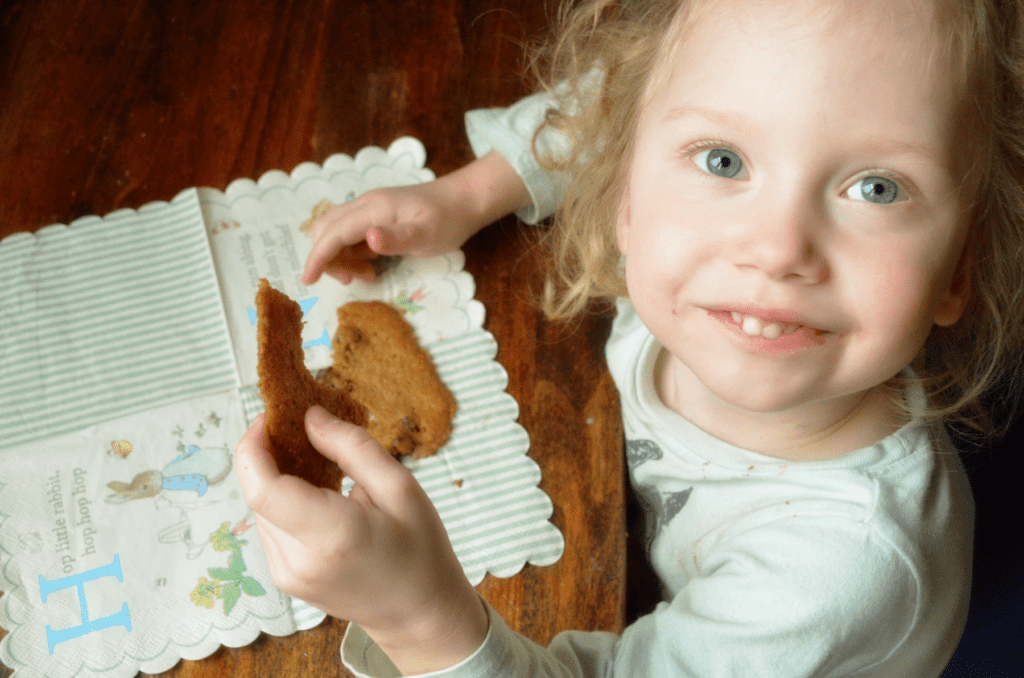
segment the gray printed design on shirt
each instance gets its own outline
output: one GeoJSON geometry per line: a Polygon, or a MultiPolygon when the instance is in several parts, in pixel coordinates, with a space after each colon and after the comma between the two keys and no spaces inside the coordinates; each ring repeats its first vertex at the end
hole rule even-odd
{"type": "Polygon", "coordinates": [[[663,458],[663,452],[657,444],[650,440],[643,439],[631,440],[626,439],[626,453],[629,470],[632,471],[645,462],[652,460],[658,460],[663,458]]]}
{"type": "MultiPolygon", "coordinates": [[[[661,527],[670,523],[687,503],[693,488],[677,492],[661,493],[654,485],[641,484],[636,487],[639,498],[647,518],[647,534],[648,544],[661,529],[661,527]]],[[[646,462],[663,459],[664,454],[659,445],[653,441],[645,439],[630,440],[626,439],[627,463],[631,472],[646,462]]]]}

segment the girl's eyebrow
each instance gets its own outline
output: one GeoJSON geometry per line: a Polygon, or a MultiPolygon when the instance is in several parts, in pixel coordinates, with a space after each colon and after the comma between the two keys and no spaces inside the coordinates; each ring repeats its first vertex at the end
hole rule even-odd
{"type": "Polygon", "coordinates": [[[665,116],[665,122],[675,122],[690,118],[699,117],[719,125],[732,128],[746,135],[755,135],[756,127],[745,117],[739,114],[731,113],[689,105],[672,107],[665,116]]]}
{"type": "MultiPolygon", "coordinates": [[[[672,107],[665,116],[665,122],[675,122],[692,118],[702,118],[715,124],[735,130],[746,136],[756,136],[758,128],[747,117],[738,114],[689,105],[672,107]]],[[[890,155],[911,155],[935,164],[943,164],[937,151],[927,146],[896,138],[879,135],[871,138],[866,146],[872,153],[890,155]]]]}

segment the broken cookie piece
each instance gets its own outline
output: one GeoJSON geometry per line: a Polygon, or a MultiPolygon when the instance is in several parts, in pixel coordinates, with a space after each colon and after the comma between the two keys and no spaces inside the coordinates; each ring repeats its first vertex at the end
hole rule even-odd
{"type": "Polygon", "coordinates": [[[386,449],[394,455],[410,454],[418,458],[435,454],[450,436],[452,419],[457,407],[455,398],[438,375],[429,353],[421,347],[412,328],[394,307],[379,301],[349,302],[338,310],[338,327],[333,340],[334,365],[320,376],[323,382],[350,393],[353,398],[365,406],[370,414],[366,429],[386,449]]]}
{"type": "Polygon", "coordinates": [[[281,473],[297,476],[316,486],[339,491],[342,474],[337,464],[321,455],[311,444],[306,434],[304,422],[305,412],[313,405],[319,405],[335,416],[359,426],[366,426],[368,418],[366,409],[354,398],[347,387],[335,388],[317,382],[305,366],[302,345],[302,311],[297,303],[271,286],[266,279],[261,279],[256,298],[259,388],[266,405],[265,418],[269,451],[281,473]]]}

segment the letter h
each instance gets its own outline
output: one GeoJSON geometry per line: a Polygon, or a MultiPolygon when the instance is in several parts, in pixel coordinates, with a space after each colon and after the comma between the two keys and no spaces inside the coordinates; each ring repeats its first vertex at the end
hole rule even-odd
{"type": "Polygon", "coordinates": [[[124,583],[119,558],[119,554],[115,554],[114,559],[109,565],[98,567],[82,573],[49,581],[39,574],[39,580],[42,602],[46,603],[47,595],[55,591],[75,586],[78,591],[82,624],[67,629],[53,630],[50,625],[46,625],[47,642],[50,654],[52,655],[56,644],[91,632],[117,625],[123,625],[129,633],[132,630],[127,603],[123,604],[120,612],[94,621],[89,619],[83,582],[107,576],[116,576],[119,582],[124,583]]]}

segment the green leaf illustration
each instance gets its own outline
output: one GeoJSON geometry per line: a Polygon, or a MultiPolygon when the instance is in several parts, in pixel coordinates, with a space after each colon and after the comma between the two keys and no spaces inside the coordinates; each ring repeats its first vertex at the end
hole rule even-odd
{"type": "Polygon", "coordinates": [[[211,567],[207,569],[210,576],[217,580],[228,581],[236,581],[241,573],[235,573],[232,569],[211,567]]]}
{"type": "Polygon", "coordinates": [[[228,565],[228,569],[236,575],[231,578],[235,579],[243,573],[246,569],[244,561],[241,555],[240,551],[235,551],[229,556],[228,565]]]}
{"type": "Polygon", "coordinates": [[[224,585],[223,589],[224,611],[225,616],[228,616],[235,605],[241,597],[241,592],[237,583],[231,582],[224,585]]]}
{"type": "Polygon", "coordinates": [[[241,588],[243,592],[250,596],[261,596],[265,595],[266,591],[258,581],[251,577],[247,576],[243,576],[241,579],[241,588]]]}

